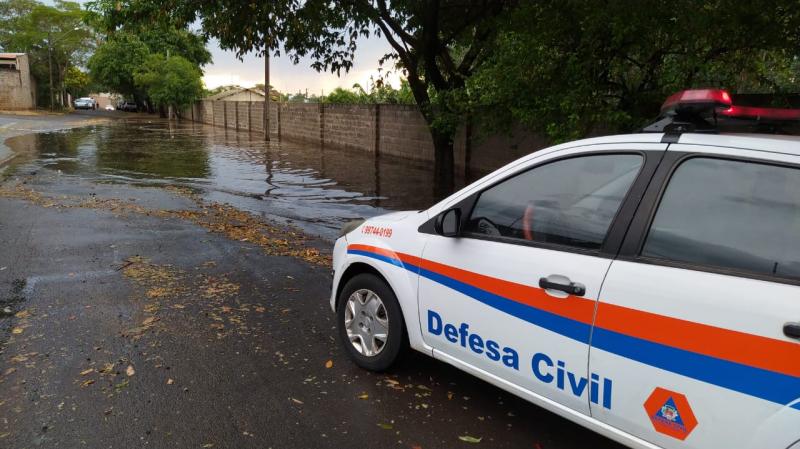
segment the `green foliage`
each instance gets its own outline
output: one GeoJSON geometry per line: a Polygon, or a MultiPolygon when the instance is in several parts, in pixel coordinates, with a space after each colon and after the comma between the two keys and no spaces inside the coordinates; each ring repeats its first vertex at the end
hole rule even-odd
{"type": "Polygon", "coordinates": [[[31,70],[38,87],[37,97],[42,105],[49,105],[50,95],[49,91],[50,79],[49,61],[52,60],[52,79],[57,97],[63,90],[65,77],[70,67],[83,65],[94,46],[93,34],[84,24],[86,13],[77,2],[56,1],[49,5],[33,0],[0,0],[0,51],[28,53],[31,70]]]}
{"type": "Polygon", "coordinates": [[[291,94],[287,95],[287,101],[294,103],[319,103],[321,98],[313,94],[309,94],[302,92],[298,92],[295,94],[291,94]]]}
{"type": "Polygon", "coordinates": [[[351,90],[338,87],[324,97],[324,102],[334,104],[414,104],[414,99],[407,80],[402,79],[400,89],[395,89],[390,85],[380,82],[373,82],[368,93],[360,84],[354,84],[351,90]]]}
{"type": "Polygon", "coordinates": [[[186,59],[181,56],[172,56],[168,58],[159,54],[151,54],[140,68],[135,71],[134,78],[136,85],[145,92],[154,104],[160,106],[174,106],[178,112],[203,96],[203,88],[201,77],[202,73],[193,62],[186,59]]]}
{"type": "Polygon", "coordinates": [[[448,92],[460,90],[485,58],[500,25],[498,21],[502,13],[517,3],[513,0],[440,0],[433,2],[413,0],[367,0],[332,3],[328,0],[275,0],[267,2],[244,2],[237,0],[206,2],[187,0],[119,0],[115,9],[115,23],[159,21],[164,20],[183,26],[199,22],[205,35],[218,39],[221,48],[235,50],[239,56],[251,52],[259,54],[284,51],[297,63],[301,57],[310,57],[313,68],[319,71],[328,70],[337,74],[352,68],[359,38],[374,35],[386,38],[393,51],[381,58],[380,63],[389,62],[401,69],[408,80],[410,92],[430,126],[436,152],[436,172],[445,178],[445,184],[452,184],[453,170],[453,142],[459,110],[451,110],[451,101],[436,101],[449,99],[448,92]]]}
{"type": "Polygon", "coordinates": [[[200,67],[211,62],[211,54],[206,48],[207,38],[188,30],[187,26],[177,26],[165,20],[136,21],[126,19],[121,2],[113,0],[96,0],[87,4],[90,14],[87,20],[98,29],[105,33],[107,37],[89,61],[88,66],[94,80],[109,90],[120,93],[141,103],[146,102],[152,105],[171,105],[182,107],[203,95],[200,67]],[[166,91],[174,88],[172,94],[166,91]],[[166,64],[159,68],[158,63],[166,64]]]}
{"type": "Polygon", "coordinates": [[[76,67],[72,66],[67,69],[64,79],[64,86],[66,90],[73,98],[77,98],[85,96],[90,93],[91,84],[91,80],[88,74],[82,71],[76,67]]]}
{"type": "Polygon", "coordinates": [[[368,103],[368,96],[362,89],[360,93],[355,90],[349,90],[339,87],[337,87],[323,98],[325,103],[342,104],[359,104],[368,103]]]}
{"type": "Polygon", "coordinates": [[[797,88],[797,47],[796,32],[800,11],[795,0],[767,0],[760,2],[679,0],[675,2],[643,1],[634,3],[620,0],[606,2],[603,8],[578,0],[550,0],[524,4],[510,15],[488,61],[467,84],[473,109],[493,111],[481,117],[500,127],[519,122],[546,133],[556,140],[569,140],[600,131],[630,131],[655,118],[664,99],[675,91],[692,87],[725,87],[737,91],[770,91],[797,88]]]}
{"type": "Polygon", "coordinates": [[[119,93],[129,98],[143,98],[144,92],[138,88],[134,79],[134,74],[145,62],[151,54],[147,46],[136,36],[130,33],[120,32],[113,35],[106,41],[99,46],[88,62],[88,66],[92,79],[107,90],[119,93]]]}
{"type": "Polygon", "coordinates": [[[211,62],[211,53],[206,49],[207,39],[200,35],[190,31],[184,26],[177,26],[164,20],[135,21],[127,19],[123,10],[123,2],[116,0],[95,0],[87,3],[87,8],[90,13],[87,20],[99,30],[111,37],[120,32],[135,35],[141,42],[145,44],[151,53],[159,53],[165,55],[179,55],[199,66],[203,66],[211,62]]]}

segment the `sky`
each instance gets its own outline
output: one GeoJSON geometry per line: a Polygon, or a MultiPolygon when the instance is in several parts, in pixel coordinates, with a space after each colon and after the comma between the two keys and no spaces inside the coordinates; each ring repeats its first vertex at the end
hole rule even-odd
{"type": "MultiPolygon", "coordinates": [[[[309,94],[328,93],[336,87],[351,88],[356,82],[368,89],[371,77],[378,77],[378,60],[391,49],[389,44],[381,38],[374,37],[370,39],[361,38],[358,43],[354,65],[350,72],[339,77],[335,74],[317,72],[311,68],[311,60],[307,58],[301,60],[298,65],[294,65],[286,55],[271,58],[270,65],[271,86],[284,93],[294,93],[308,89],[309,94]]],[[[245,87],[251,87],[264,81],[264,59],[248,53],[241,62],[233,52],[220,49],[217,41],[211,40],[208,46],[214,61],[204,68],[204,82],[207,88],[233,84],[245,87]]],[[[385,79],[395,87],[399,87],[399,75],[393,70],[385,79]]]]}
{"type": "MultiPolygon", "coordinates": [[[[284,93],[294,93],[307,90],[309,94],[326,94],[337,87],[351,88],[357,82],[368,90],[370,85],[370,78],[378,75],[378,60],[391,49],[389,45],[383,38],[362,38],[358,42],[358,48],[353,66],[349,73],[342,72],[341,77],[330,73],[319,73],[311,68],[311,59],[304,59],[296,66],[285,56],[271,58],[271,86],[284,93]]],[[[207,46],[212,55],[212,63],[202,68],[204,72],[203,80],[206,88],[211,89],[223,85],[239,85],[245,87],[251,87],[258,83],[264,83],[264,60],[251,54],[244,56],[241,62],[232,51],[222,50],[216,40],[211,40],[207,46]]],[[[400,76],[393,70],[384,80],[396,88],[400,86],[400,76]]],[[[73,0],[84,5],[90,0],[73,0]]],[[[44,0],[44,3],[53,4],[53,0],[44,0]]]]}

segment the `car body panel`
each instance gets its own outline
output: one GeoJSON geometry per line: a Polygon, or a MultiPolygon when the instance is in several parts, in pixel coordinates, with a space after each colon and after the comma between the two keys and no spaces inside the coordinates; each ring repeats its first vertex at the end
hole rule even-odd
{"type": "MultiPolygon", "coordinates": [[[[637,134],[581,140],[538,151],[504,166],[422,212],[407,212],[372,218],[336,242],[334,252],[334,285],[330,304],[334,307],[341,277],[353,264],[364,263],[379,272],[394,290],[403,309],[411,346],[621,443],[637,448],[725,448],[793,449],[800,432],[800,392],[784,392],[777,402],[748,394],[774,390],[770,385],[744,385],[752,380],[738,371],[749,359],[758,365],[758,342],[781,348],[777,353],[794,356],[778,364],[792,372],[786,384],[792,390],[800,375],[800,342],[783,336],[776,320],[800,321],[800,286],[682,268],[649,265],[613,257],[596,257],[539,248],[462,238],[448,238],[418,230],[424,223],[498,182],[542,162],[566,155],[590,152],[665,150],[669,153],[697,153],[800,164],[800,139],[769,136],[682,134],[678,143],[664,144],[662,134],[637,134]],[[586,296],[563,302],[571,308],[591,311],[592,341],[584,366],[573,371],[588,379],[594,373],[613,378],[613,410],[587,398],[565,398],[557,388],[539,388],[533,380],[530,354],[544,348],[553,361],[560,360],[558,351],[565,350],[580,359],[582,348],[569,348],[546,332],[532,331],[530,322],[508,320],[508,314],[479,303],[464,308],[464,301],[475,301],[440,274],[476,276],[500,289],[508,282],[534,290],[539,269],[577,270],[568,277],[588,279],[586,296]],[[519,375],[487,363],[460,347],[448,346],[428,335],[429,309],[434,309],[446,324],[468,323],[471,330],[484,336],[508,340],[527,354],[527,361],[521,355],[519,375]],[[734,379],[709,367],[704,374],[691,371],[702,364],[678,359],[649,360],[646,346],[615,350],[604,334],[610,310],[632,318],[620,321],[626,330],[657,339],[662,346],[710,352],[729,351],[726,357],[737,365],[718,365],[738,373],[734,379]],[[678,410],[687,423],[696,420],[682,439],[656,429],[653,416],[670,412],[678,410]],[[641,317],[689,327],[665,327],[674,333],[656,336],[641,317]],[[756,345],[742,348],[740,354],[722,348],[738,338],[755,338],[756,345]],[[711,341],[694,341],[682,329],[701,329],[713,337],[711,341]],[[760,300],[758,308],[753,308],[753,291],[760,300]],[[440,267],[444,272],[431,272],[430,267],[440,267]],[[537,273],[527,275],[519,266],[537,273]],[[529,269],[530,262],[542,268],[529,269]]],[[[769,383],[775,373],[768,369],[762,380],[769,383]]]]}

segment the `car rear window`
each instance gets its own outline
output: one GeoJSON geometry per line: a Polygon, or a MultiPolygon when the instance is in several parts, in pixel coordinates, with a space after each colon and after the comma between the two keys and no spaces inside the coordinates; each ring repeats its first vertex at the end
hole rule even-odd
{"type": "Polygon", "coordinates": [[[697,157],[683,162],[674,173],[660,203],[642,250],[643,256],[778,277],[800,279],[800,169],[754,162],[697,157]]]}

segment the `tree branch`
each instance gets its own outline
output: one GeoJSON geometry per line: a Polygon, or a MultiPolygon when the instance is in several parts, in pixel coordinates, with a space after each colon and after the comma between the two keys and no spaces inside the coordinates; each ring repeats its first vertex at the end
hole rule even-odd
{"type": "Polygon", "coordinates": [[[414,47],[417,45],[416,39],[402,28],[392,17],[387,8],[384,0],[377,0],[378,8],[378,15],[392,30],[403,42],[414,47]]]}

